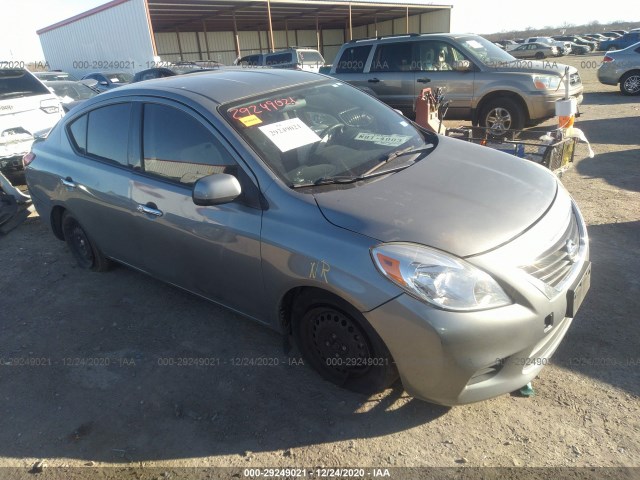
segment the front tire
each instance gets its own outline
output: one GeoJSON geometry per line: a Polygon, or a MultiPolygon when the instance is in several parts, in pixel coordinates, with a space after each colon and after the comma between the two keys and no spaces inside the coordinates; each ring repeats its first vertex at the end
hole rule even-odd
{"type": "Polygon", "coordinates": [[[335,384],[359,393],[370,394],[383,390],[391,385],[398,377],[397,369],[392,357],[381,338],[358,311],[346,302],[332,295],[320,291],[310,290],[303,293],[295,300],[292,312],[292,326],[294,339],[304,359],[325,379],[335,384]]]}
{"type": "Polygon", "coordinates": [[[108,270],[111,267],[111,263],[89,237],[78,221],[67,210],[63,215],[61,224],[64,238],[79,266],[84,269],[101,272],[108,270]]]}
{"type": "Polygon", "coordinates": [[[511,129],[518,130],[524,128],[525,118],[524,111],[517,101],[510,98],[497,98],[490,101],[482,108],[480,118],[480,126],[488,128],[492,134],[499,134],[511,129]]]}
{"type": "Polygon", "coordinates": [[[640,95],[640,71],[632,71],[626,73],[621,77],[620,84],[620,90],[622,94],[630,96],[640,95]]]}
{"type": "Polygon", "coordinates": [[[541,60],[539,59],[543,59],[545,58],[545,54],[542,52],[538,52],[535,54],[535,58],[541,60]]]}

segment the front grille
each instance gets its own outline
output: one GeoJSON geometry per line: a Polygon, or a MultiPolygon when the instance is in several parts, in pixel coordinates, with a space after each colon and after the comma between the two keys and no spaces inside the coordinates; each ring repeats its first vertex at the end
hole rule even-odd
{"type": "Polygon", "coordinates": [[[531,264],[521,268],[534,277],[551,286],[554,287],[561,283],[571,273],[575,257],[580,247],[580,234],[578,224],[575,215],[571,215],[571,220],[565,232],[557,242],[531,264]]]}
{"type": "Polygon", "coordinates": [[[581,79],[580,78],[579,73],[572,73],[574,74],[570,74],[570,85],[573,86],[578,85],[581,83],[581,79]]]}

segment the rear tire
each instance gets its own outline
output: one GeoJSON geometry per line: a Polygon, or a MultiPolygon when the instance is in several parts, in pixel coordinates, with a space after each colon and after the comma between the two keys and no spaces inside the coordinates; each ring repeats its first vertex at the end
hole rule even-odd
{"type": "Polygon", "coordinates": [[[309,290],[300,294],[294,302],[292,313],[292,326],[294,339],[304,359],[326,380],[350,390],[366,394],[370,394],[386,389],[398,379],[398,372],[393,358],[380,337],[361,314],[348,303],[330,294],[316,290],[309,290]]]}
{"type": "Polygon", "coordinates": [[[75,218],[67,211],[64,212],[61,223],[64,238],[79,266],[84,269],[101,272],[106,271],[111,267],[111,263],[89,237],[83,228],[75,218]]]}
{"type": "Polygon", "coordinates": [[[622,94],[630,96],[640,95],[640,71],[631,71],[626,73],[621,77],[620,82],[620,90],[622,94]]]}
{"type": "Polygon", "coordinates": [[[479,121],[480,126],[491,129],[491,133],[498,134],[510,129],[514,129],[518,130],[524,128],[525,120],[525,114],[518,102],[510,98],[497,98],[489,101],[482,108],[479,121]]]}

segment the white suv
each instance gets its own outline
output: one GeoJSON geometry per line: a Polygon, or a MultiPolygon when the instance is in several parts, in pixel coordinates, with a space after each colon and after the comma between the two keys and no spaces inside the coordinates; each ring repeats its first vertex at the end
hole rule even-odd
{"type": "Polygon", "coordinates": [[[0,71],[0,171],[17,170],[22,169],[22,157],[29,152],[35,137],[45,134],[52,128],[63,115],[63,110],[57,96],[50,91],[43,83],[27,70],[20,68],[7,69],[3,67],[0,71]]]}

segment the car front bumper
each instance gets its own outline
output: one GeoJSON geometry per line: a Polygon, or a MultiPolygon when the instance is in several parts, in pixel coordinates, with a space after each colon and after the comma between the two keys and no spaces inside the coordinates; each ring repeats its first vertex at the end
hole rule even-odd
{"type": "MultiPolygon", "coordinates": [[[[550,118],[555,116],[555,110],[556,102],[564,98],[564,90],[562,86],[557,93],[550,95],[543,92],[531,99],[529,106],[529,116],[532,121],[536,121],[550,118]]],[[[572,89],[570,92],[570,98],[576,98],[578,106],[583,102],[583,90],[581,86],[579,89],[572,89]]]]}
{"type": "MultiPolygon", "coordinates": [[[[364,315],[384,341],[396,363],[405,389],[414,397],[436,403],[450,406],[476,402],[514,391],[530,382],[550,360],[575,318],[574,298],[582,299],[589,288],[591,269],[586,228],[577,207],[571,206],[578,223],[580,234],[580,255],[571,266],[570,273],[563,282],[553,289],[546,287],[524,271],[507,258],[519,257],[539,241],[542,235],[554,235],[553,228],[566,210],[566,198],[564,208],[555,208],[528,232],[504,247],[468,260],[491,274],[498,280],[513,299],[513,304],[504,307],[472,312],[459,312],[440,310],[407,294],[403,294],[364,315]]],[[[535,264],[540,258],[531,252],[535,264]]],[[[563,237],[559,244],[565,245],[563,237]]]]}

